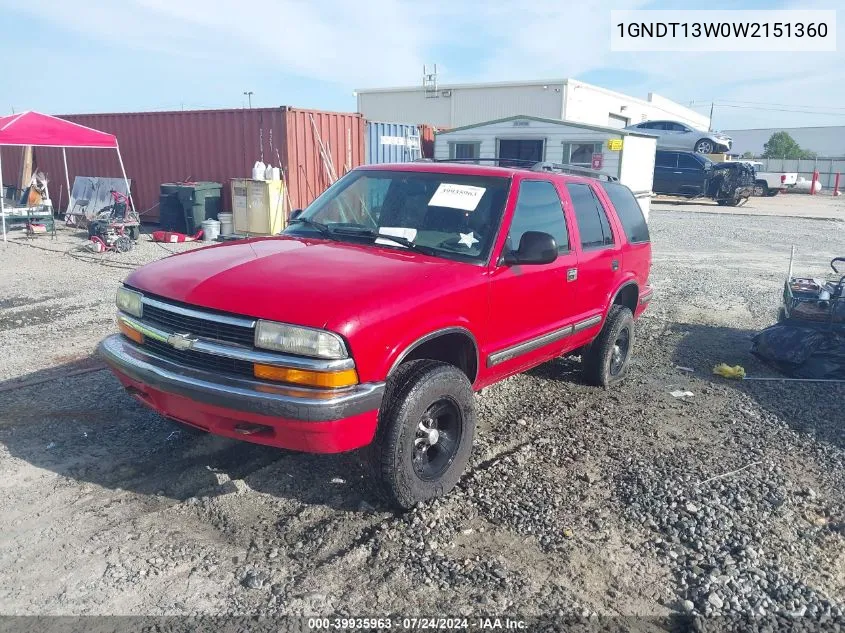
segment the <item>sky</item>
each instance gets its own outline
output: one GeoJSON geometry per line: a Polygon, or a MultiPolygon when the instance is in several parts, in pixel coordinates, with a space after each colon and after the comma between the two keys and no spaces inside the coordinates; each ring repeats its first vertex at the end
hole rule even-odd
{"type": "Polygon", "coordinates": [[[243,107],[251,90],[253,107],[290,106],[346,111],[356,110],[355,89],[421,85],[423,65],[437,63],[439,84],[544,79],[571,77],[640,98],[652,91],[706,114],[715,100],[713,127],[720,129],[845,125],[845,12],[838,12],[838,53],[616,53],[610,51],[611,8],[836,9],[837,2],[710,1],[701,3],[664,1],[482,0],[368,0],[359,3],[348,0],[86,0],[0,0],[0,13],[5,28],[0,43],[0,115],[32,109],[53,114],[243,107]]]}

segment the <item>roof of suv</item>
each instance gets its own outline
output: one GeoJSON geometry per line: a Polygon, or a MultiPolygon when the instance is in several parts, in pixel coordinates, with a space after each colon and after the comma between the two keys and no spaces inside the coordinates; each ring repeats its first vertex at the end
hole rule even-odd
{"type": "Polygon", "coordinates": [[[484,165],[472,163],[425,161],[403,163],[370,165],[364,165],[356,168],[356,170],[379,170],[436,173],[477,176],[502,177],[511,178],[517,176],[533,178],[540,177],[550,178],[552,177],[581,182],[598,179],[595,176],[563,173],[551,171],[532,170],[525,167],[513,166],[484,165]]]}

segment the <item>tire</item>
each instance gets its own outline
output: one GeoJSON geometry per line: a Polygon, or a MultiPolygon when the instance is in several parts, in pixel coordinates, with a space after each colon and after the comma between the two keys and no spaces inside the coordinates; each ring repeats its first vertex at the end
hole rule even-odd
{"type": "Polygon", "coordinates": [[[755,183],[754,191],[753,195],[762,197],[771,195],[767,183],[761,180],[755,183]]]}
{"type": "Polygon", "coordinates": [[[720,206],[727,206],[729,202],[728,200],[716,200],[717,204],[720,206]]]}
{"type": "Polygon", "coordinates": [[[128,228],[128,234],[131,239],[137,242],[140,236],[140,226],[132,226],[128,228]]]}
{"type": "Polygon", "coordinates": [[[378,428],[368,459],[371,472],[377,479],[387,501],[402,509],[409,509],[423,501],[446,494],[453,489],[465,471],[471,453],[476,424],[476,409],[471,384],[464,373],[452,365],[432,360],[414,360],[401,365],[389,379],[379,416],[378,428]]]}
{"type": "Polygon", "coordinates": [[[122,235],[116,239],[114,243],[114,250],[119,253],[124,253],[129,251],[132,249],[133,243],[131,239],[126,235],[122,235]]]}
{"type": "Polygon", "coordinates": [[[583,370],[585,380],[589,383],[597,386],[610,387],[622,381],[627,374],[629,362],[634,345],[634,322],[632,312],[626,307],[614,303],[610,310],[602,330],[597,337],[588,347],[583,357],[584,366],[583,370]]]}
{"type": "Polygon", "coordinates": [[[694,151],[701,154],[712,154],[715,150],[715,146],[712,140],[706,138],[702,138],[697,141],[694,146],[694,151]]]}

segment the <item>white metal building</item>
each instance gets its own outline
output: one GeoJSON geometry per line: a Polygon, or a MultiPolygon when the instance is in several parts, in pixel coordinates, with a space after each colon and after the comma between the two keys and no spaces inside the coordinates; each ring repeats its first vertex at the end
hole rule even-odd
{"type": "Polygon", "coordinates": [[[764,145],[775,132],[786,131],[797,143],[803,149],[815,152],[820,157],[845,157],[845,126],[822,126],[818,127],[772,128],[729,130],[724,132],[732,137],[733,141],[731,153],[740,155],[746,152],[751,152],[756,156],[761,156],[764,150],[764,145]]]}
{"type": "Polygon", "coordinates": [[[477,84],[464,84],[357,90],[357,110],[369,120],[426,123],[443,128],[453,128],[511,116],[524,115],[552,119],[559,119],[602,126],[621,127],[647,120],[671,119],[706,129],[710,126],[708,117],[654,93],[649,93],[647,101],[571,79],[477,84]]]}
{"type": "Polygon", "coordinates": [[[436,160],[455,159],[512,159],[553,162],[594,169],[618,178],[634,192],[647,219],[652,191],[657,137],[643,133],[532,116],[512,116],[496,120],[465,126],[437,133],[435,137],[434,156],[436,160]]]}

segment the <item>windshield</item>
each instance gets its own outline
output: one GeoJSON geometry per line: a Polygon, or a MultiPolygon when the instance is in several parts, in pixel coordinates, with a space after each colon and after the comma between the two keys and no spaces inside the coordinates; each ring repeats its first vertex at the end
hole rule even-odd
{"type": "Polygon", "coordinates": [[[415,249],[430,255],[466,261],[486,261],[495,238],[508,192],[509,178],[422,172],[367,170],[356,170],[343,177],[318,198],[283,233],[287,235],[318,235],[332,239],[369,243],[396,248],[415,249]]]}

